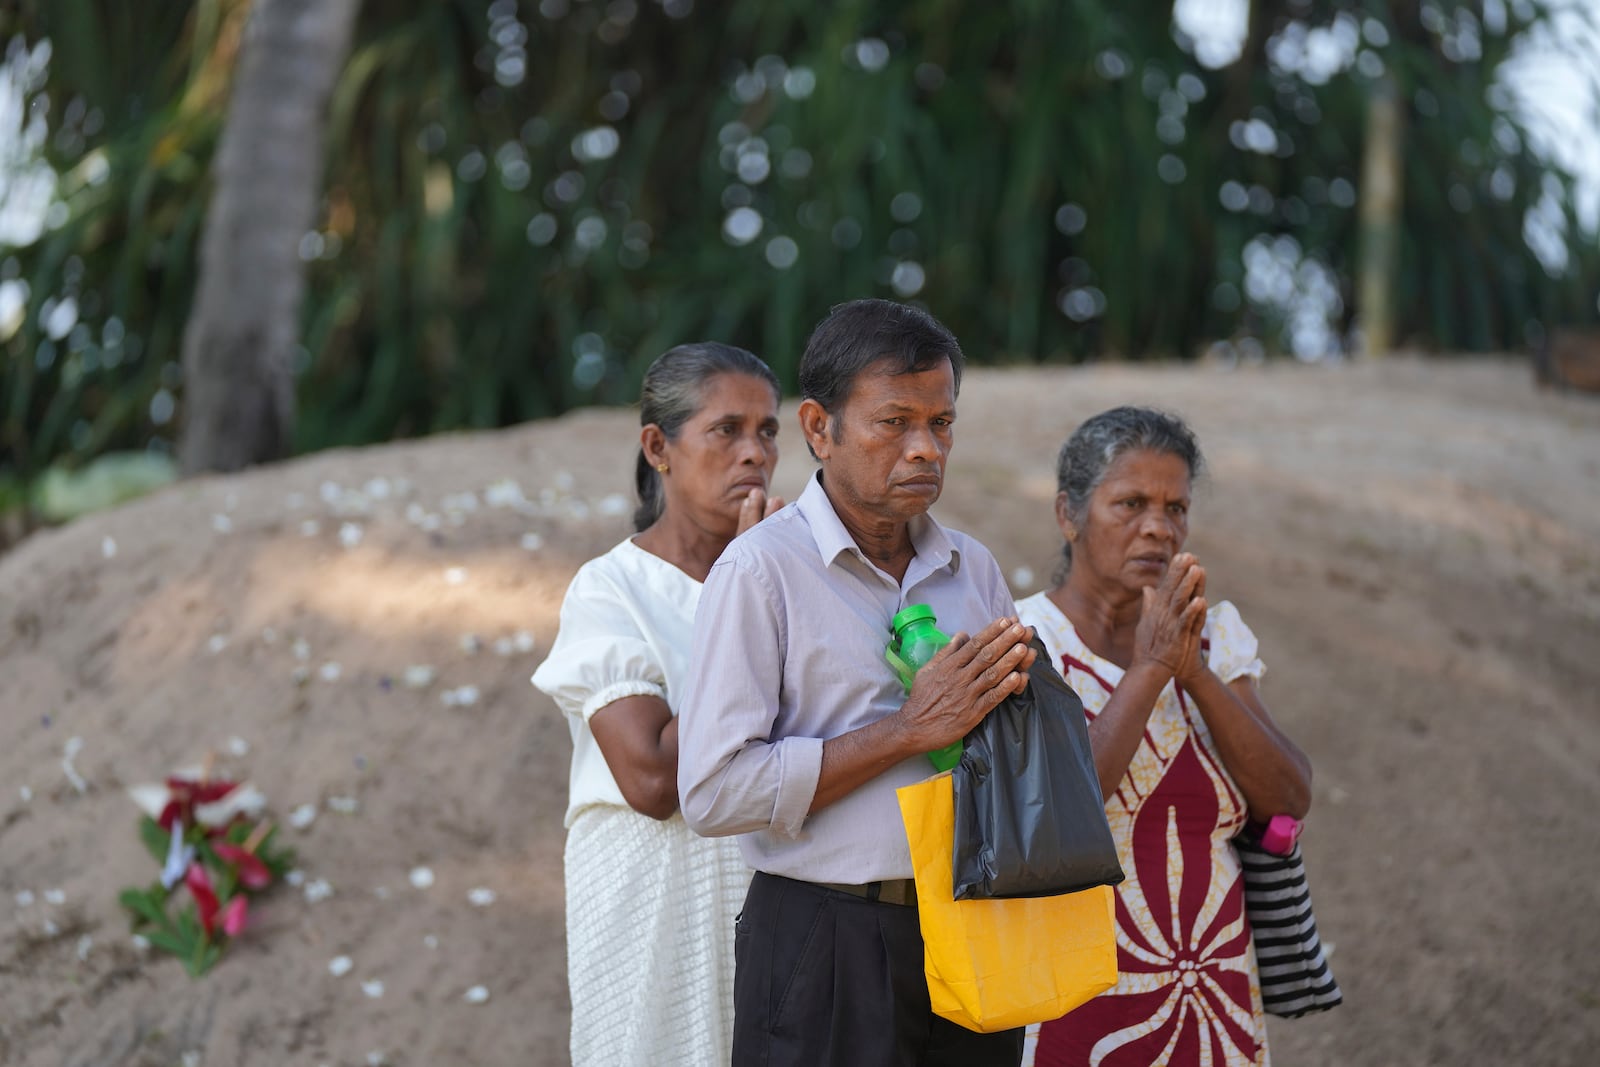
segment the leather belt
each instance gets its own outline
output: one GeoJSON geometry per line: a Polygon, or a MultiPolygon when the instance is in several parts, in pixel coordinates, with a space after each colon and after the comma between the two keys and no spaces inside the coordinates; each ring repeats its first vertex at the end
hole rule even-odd
{"type": "Polygon", "coordinates": [[[917,901],[914,879],[895,879],[858,884],[812,883],[825,888],[874,902],[916,907],[917,901]]]}

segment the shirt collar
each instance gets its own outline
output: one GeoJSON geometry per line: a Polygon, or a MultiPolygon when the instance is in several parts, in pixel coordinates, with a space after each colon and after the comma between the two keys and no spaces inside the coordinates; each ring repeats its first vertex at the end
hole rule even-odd
{"type": "MultiPolygon", "coordinates": [[[[841,521],[822,487],[820,470],[814,473],[795,505],[806,521],[822,559],[826,565],[832,565],[841,553],[850,552],[865,560],[865,556],[841,521]]],[[[948,567],[952,575],[959,573],[961,557],[945,529],[927,513],[910,520],[909,529],[919,569],[929,572],[948,567]]]]}

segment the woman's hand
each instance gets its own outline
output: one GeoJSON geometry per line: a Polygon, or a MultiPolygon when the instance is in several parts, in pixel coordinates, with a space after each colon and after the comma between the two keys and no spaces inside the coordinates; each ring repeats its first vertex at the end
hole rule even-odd
{"type": "Polygon", "coordinates": [[[1205,573],[1192,554],[1180,553],[1172,559],[1160,584],[1144,589],[1141,617],[1135,632],[1133,664],[1158,666],[1182,683],[1207,669],[1199,645],[1208,606],[1204,597],[1205,573]]]}
{"type": "Polygon", "coordinates": [[[782,497],[769,497],[762,489],[752,488],[741,504],[735,536],[743,533],[784,506],[782,497]]]}

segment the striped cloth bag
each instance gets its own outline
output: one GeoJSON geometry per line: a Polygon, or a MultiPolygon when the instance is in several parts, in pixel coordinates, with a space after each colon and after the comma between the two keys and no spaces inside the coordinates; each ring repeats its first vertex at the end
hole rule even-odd
{"type": "Polygon", "coordinates": [[[1342,1003],[1342,995],[1326,959],[1313,913],[1300,845],[1295,844],[1287,855],[1278,855],[1261,848],[1259,839],[1247,832],[1233,839],[1243,870],[1245,907],[1252,930],[1264,1010],[1286,1019],[1332,1008],[1342,1003]]]}

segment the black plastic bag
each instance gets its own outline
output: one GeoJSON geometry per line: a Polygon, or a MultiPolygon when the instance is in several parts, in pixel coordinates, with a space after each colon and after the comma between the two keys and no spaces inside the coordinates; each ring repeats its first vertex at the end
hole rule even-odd
{"type": "Polygon", "coordinates": [[[1042,645],[1034,638],[1036,655],[1027,689],[1004,700],[966,737],[962,757],[953,774],[954,812],[953,890],[955,900],[1053,896],[1121,882],[1124,876],[1105,814],[1082,702],[1053,667],[1042,645]]]}

